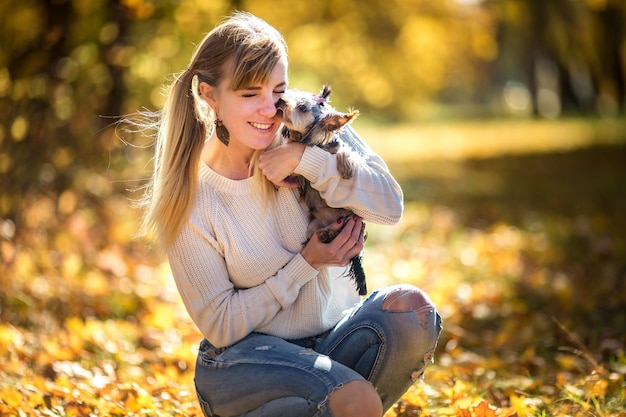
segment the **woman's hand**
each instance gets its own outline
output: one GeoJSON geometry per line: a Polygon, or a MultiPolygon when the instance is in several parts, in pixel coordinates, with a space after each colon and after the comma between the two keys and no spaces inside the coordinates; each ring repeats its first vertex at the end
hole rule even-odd
{"type": "Polygon", "coordinates": [[[365,224],[360,217],[356,215],[340,223],[336,223],[328,227],[333,229],[338,230],[343,226],[343,228],[331,243],[322,243],[319,238],[318,233],[314,233],[303,249],[301,254],[310,265],[319,270],[323,267],[336,266],[347,266],[352,258],[356,256],[363,250],[365,231],[365,224]]]}
{"type": "Polygon", "coordinates": [[[282,187],[297,188],[298,184],[286,180],[294,171],[300,162],[305,149],[305,145],[291,142],[291,143],[282,144],[277,147],[262,153],[259,158],[259,167],[263,173],[272,183],[278,187],[282,187]]]}

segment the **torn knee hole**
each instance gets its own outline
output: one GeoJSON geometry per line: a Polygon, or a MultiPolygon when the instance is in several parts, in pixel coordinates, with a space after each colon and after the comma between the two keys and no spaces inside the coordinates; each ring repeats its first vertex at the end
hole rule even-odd
{"type": "Polygon", "coordinates": [[[410,310],[419,311],[425,308],[433,309],[433,305],[428,296],[420,290],[406,289],[399,289],[391,292],[384,298],[382,305],[382,310],[402,311],[406,311],[410,310]]]}
{"type": "Polygon", "coordinates": [[[388,294],[383,301],[382,308],[385,311],[408,311],[413,310],[420,316],[420,320],[434,309],[432,302],[426,294],[420,290],[416,289],[397,289],[388,294]]]}
{"type": "Polygon", "coordinates": [[[412,382],[415,382],[423,377],[425,368],[420,368],[422,369],[415,370],[412,372],[411,377],[410,376],[412,382]]]}

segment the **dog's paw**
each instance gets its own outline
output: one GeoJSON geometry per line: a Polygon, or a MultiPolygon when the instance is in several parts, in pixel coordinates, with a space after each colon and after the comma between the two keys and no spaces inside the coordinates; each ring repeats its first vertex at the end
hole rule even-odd
{"type": "Polygon", "coordinates": [[[350,158],[350,154],[345,152],[341,152],[337,154],[337,168],[343,179],[349,179],[353,177],[355,170],[355,162],[350,158]]]}
{"type": "Polygon", "coordinates": [[[332,242],[339,232],[335,230],[331,229],[326,229],[319,231],[318,234],[320,241],[324,243],[328,243],[332,242]]]}

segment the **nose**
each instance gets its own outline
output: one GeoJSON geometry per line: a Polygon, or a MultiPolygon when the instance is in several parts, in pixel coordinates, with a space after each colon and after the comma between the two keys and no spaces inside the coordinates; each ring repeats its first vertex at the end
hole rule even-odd
{"type": "Polygon", "coordinates": [[[280,97],[276,103],[275,102],[275,106],[277,109],[281,109],[287,103],[281,98],[280,97]]]}
{"type": "Polygon", "coordinates": [[[270,118],[273,118],[276,114],[277,110],[274,102],[274,98],[271,94],[263,98],[264,101],[260,104],[259,112],[262,116],[270,118]]]}

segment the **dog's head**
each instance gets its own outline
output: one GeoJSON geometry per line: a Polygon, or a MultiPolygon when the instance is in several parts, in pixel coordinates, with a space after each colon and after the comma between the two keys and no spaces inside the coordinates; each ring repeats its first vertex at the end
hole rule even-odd
{"type": "Polygon", "coordinates": [[[284,124],[282,134],[287,140],[299,142],[308,145],[325,145],[332,139],[333,133],[358,116],[358,110],[347,113],[338,112],[326,104],[331,93],[330,87],[325,85],[319,95],[292,89],[287,90],[282,98],[276,104],[277,110],[277,116],[284,124]]]}

